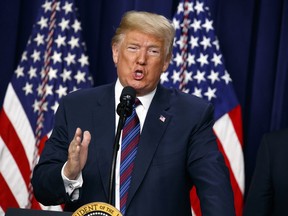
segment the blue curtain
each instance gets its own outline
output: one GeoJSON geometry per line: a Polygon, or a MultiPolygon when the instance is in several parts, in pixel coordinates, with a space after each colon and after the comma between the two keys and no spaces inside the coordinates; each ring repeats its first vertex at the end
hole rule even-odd
{"type": "MultiPolygon", "coordinates": [[[[235,90],[241,105],[243,113],[244,148],[246,179],[246,189],[247,191],[253,172],[255,159],[262,135],[267,132],[282,128],[288,127],[288,6],[288,2],[284,0],[240,0],[207,0],[214,22],[214,26],[217,33],[225,60],[227,69],[233,79],[235,90]]],[[[110,41],[123,13],[128,10],[144,10],[159,13],[171,19],[177,8],[178,0],[97,0],[75,0],[78,7],[90,62],[90,70],[94,78],[95,86],[107,83],[115,80],[116,74],[111,55],[110,41]]],[[[37,0],[0,0],[0,41],[1,45],[0,52],[0,107],[2,104],[6,89],[27,42],[41,1],[37,0]]]]}

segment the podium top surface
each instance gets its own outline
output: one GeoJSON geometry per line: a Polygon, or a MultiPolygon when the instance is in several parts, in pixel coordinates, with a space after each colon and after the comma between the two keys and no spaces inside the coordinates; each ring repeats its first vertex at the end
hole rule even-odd
{"type": "Polygon", "coordinates": [[[5,214],[5,216],[40,216],[72,216],[73,212],[62,212],[56,211],[38,210],[27,209],[15,208],[8,208],[5,214]]]}

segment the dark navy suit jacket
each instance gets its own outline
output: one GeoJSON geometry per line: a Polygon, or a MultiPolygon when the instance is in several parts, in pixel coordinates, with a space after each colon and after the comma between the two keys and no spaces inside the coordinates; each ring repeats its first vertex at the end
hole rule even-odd
{"type": "MultiPolygon", "coordinates": [[[[213,123],[213,107],[199,98],[170,89],[169,90],[159,85],[148,111],[142,131],[134,168],[127,205],[126,216],[178,215],[185,216],[191,216],[191,208],[189,198],[189,192],[192,185],[196,185],[203,215],[234,216],[234,206],[233,195],[229,179],[229,174],[221,154],[218,150],[212,129],[213,123]]],[[[115,83],[91,89],[77,91],[63,98],[56,114],[55,127],[50,138],[46,143],[39,162],[35,169],[32,181],[36,198],[45,205],[65,203],[65,211],[75,211],[78,207],[91,202],[108,202],[108,187],[115,131],[115,98],[114,91],[115,83]],[[77,127],[90,131],[92,137],[89,147],[88,160],[82,172],[84,181],[79,200],[74,202],[70,201],[66,194],[61,175],[61,169],[67,159],[68,146],[73,137],[77,127]]]]}
{"type": "Polygon", "coordinates": [[[288,210],[288,129],[277,131],[264,135],[260,146],[258,152],[256,164],[254,173],[245,204],[244,215],[247,216],[270,216],[287,215],[288,210]]]}

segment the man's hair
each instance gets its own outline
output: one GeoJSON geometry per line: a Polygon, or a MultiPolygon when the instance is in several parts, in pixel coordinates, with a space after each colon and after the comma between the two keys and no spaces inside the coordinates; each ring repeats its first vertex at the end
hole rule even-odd
{"type": "Polygon", "coordinates": [[[143,33],[150,34],[159,38],[163,38],[166,52],[166,56],[172,56],[173,42],[175,34],[175,30],[173,25],[171,21],[164,17],[164,16],[153,13],[141,11],[129,11],[124,14],[122,18],[119,26],[116,30],[115,34],[112,39],[112,45],[116,43],[117,44],[122,41],[124,36],[127,31],[135,30],[139,31],[143,33]]]}

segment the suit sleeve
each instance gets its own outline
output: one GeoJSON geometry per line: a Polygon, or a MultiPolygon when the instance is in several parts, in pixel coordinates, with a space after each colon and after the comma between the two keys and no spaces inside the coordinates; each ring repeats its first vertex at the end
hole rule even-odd
{"type": "Polygon", "coordinates": [[[247,197],[245,204],[244,213],[245,216],[265,216],[271,215],[271,205],[273,202],[272,196],[273,196],[272,186],[271,179],[271,170],[269,169],[270,165],[270,155],[268,147],[268,144],[266,136],[264,136],[262,142],[258,151],[256,164],[252,180],[247,197]]]}
{"type": "Polygon", "coordinates": [[[61,170],[64,164],[67,160],[69,143],[67,134],[67,130],[65,116],[65,111],[63,103],[61,103],[57,111],[55,118],[55,126],[52,133],[50,138],[46,141],[45,146],[42,153],[40,159],[33,172],[32,182],[34,194],[38,201],[45,205],[56,205],[64,203],[70,199],[66,193],[63,181],[61,174],[61,170]]]}
{"type": "Polygon", "coordinates": [[[213,118],[213,109],[212,105],[208,105],[204,111],[199,122],[191,135],[190,140],[188,162],[188,167],[190,176],[196,188],[197,194],[200,200],[201,209],[202,215],[212,215],[231,216],[235,215],[234,200],[232,189],[229,177],[229,172],[222,155],[218,149],[214,133],[212,128],[214,123],[213,118]]]}

